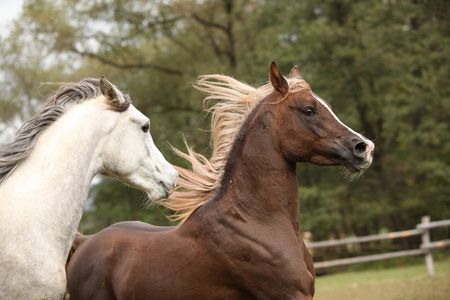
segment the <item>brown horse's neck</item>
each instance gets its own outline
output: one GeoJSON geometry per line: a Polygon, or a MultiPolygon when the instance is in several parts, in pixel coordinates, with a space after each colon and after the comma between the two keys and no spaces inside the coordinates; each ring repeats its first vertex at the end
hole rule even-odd
{"type": "Polygon", "coordinates": [[[270,111],[265,111],[255,116],[253,120],[244,125],[230,154],[220,192],[215,201],[219,202],[222,208],[238,212],[239,218],[253,218],[264,224],[283,221],[285,223],[292,225],[297,234],[299,230],[299,203],[298,186],[295,167],[295,163],[288,162],[273,142],[277,140],[275,124],[270,111]]]}

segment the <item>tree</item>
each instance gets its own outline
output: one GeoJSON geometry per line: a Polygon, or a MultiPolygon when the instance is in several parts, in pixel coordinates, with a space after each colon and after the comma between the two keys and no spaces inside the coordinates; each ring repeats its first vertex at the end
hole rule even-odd
{"type": "MultiPolygon", "coordinates": [[[[342,121],[375,141],[376,146],[374,164],[359,181],[349,182],[334,169],[305,165],[298,166],[302,213],[301,227],[311,229],[316,240],[355,234],[363,235],[385,230],[400,230],[412,228],[425,213],[433,219],[443,219],[449,216],[450,151],[449,110],[450,88],[447,83],[450,73],[449,57],[450,39],[449,4],[442,0],[359,1],[335,0],[316,1],[272,0],[145,1],[102,0],[96,1],[30,0],[25,3],[23,14],[10,38],[4,41],[2,69],[7,75],[2,87],[8,92],[2,95],[3,121],[19,110],[22,118],[36,108],[35,83],[42,81],[63,81],[105,75],[123,90],[130,91],[134,104],[152,119],[151,134],[166,157],[175,164],[182,164],[169,149],[166,140],[178,148],[182,148],[181,132],[196,150],[208,155],[209,135],[201,129],[208,129],[209,120],[202,112],[202,97],[191,85],[199,74],[224,73],[259,86],[267,80],[267,68],[274,59],[285,75],[295,64],[317,93],[330,102],[342,121]],[[30,109],[19,109],[25,103],[30,109]]],[[[95,204],[98,209],[86,215],[85,221],[99,219],[98,227],[106,226],[110,222],[135,218],[164,223],[169,222],[156,217],[161,211],[141,212],[132,200],[141,194],[108,180],[96,191],[95,204]]]]}
{"type": "MultiPolygon", "coordinates": [[[[302,28],[291,48],[303,47],[303,54],[312,68],[308,68],[311,77],[319,79],[313,81],[313,88],[324,91],[324,97],[330,101],[337,112],[343,111],[342,119],[352,127],[365,132],[366,136],[375,140],[376,148],[374,164],[361,181],[350,183],[338,197],[341,220],[337,219],[335,225],[347,234],[372,234],[384,227],[394,230],[413,228],[423,214],[431,214],[433,219],[442,219],[448,217],[449,194],[443,187],[448,185],[449,171],[448,164],[449,116],[448,112],[450,91],[443,81],[450,73],[446,52],[449,48],[448,22],[441,20],[437,22],[435,12],[429,4],[416,1],[383,2],[379,1],[327,1],[320,6],[312,1],[299,8],[298,13],[304,12],[296,28],[302,28]],[[316,81],[320,86],[314,87],[316,81]]],[[[324,191],[324,198],[314,206],[330,206],[324,191]]],[[[313,217],[307,214],[310,223],[315,224],[313,217]]],[[[323,232],[322,238],[326,238],[327,233],[323,232]]]]}

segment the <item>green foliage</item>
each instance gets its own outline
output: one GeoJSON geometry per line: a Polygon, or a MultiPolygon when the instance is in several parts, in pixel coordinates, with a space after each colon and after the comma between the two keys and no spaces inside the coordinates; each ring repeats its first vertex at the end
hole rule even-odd
{"type": "MultiPolygon", "coordinates": [[[[412,228],[419,220],[421,214],[431,214],[433,219],[448,218],[449,190],[445,188],[449,183],[449,119],[450,91],[444,82],[450,73],[448,51],[450,47],[446,21],[442,19],[436,21],[432,6],[424,10],[425,4],[406,1],[387,2],[377,1],[326,1],[321,4],[306,1],[299,9],[297,16],[304,14],[309,17],[297,18],[298,25],[293,27],[292,36],[297,36],[292,48],[301,49],[306,63],[311,65],[308,69],[313,89],[330,101],[335,110],[344,122],[375,140],[376,148],[374,164],[361,180],[349,184],[330,179],[332,183],[313,183],[314,187],[322,193],[322,198],[327,198],[324,186],[347,185],[334,199],[338,201],[338,210],[342,220],[339,224],[344,233],[368,234],[377,232],[385,224],[392,230],[412,228]]],[[[318,239],[325,238],[329,233],[319,224],[318,239]]],[[[448,12],[450,7],[441,3],[448,12]]],[[[336,206],[323,203],[331,208],[336,206]]],[[[330,213],[330,219],[336,219],[330,213]]]]}
{"type": "MultiPolygon", "coordinates": [[[[175,164],[183,164],[169,149],[168,143],[182,149],[182,133],[196,150],[207,155],[210,151],[208,134],[209,118],[203,112],[202,96],[191,85],[201,74],[224,73],[255,85],[266,83],[269,63],[274,59],[286,75],[295,64],[317,93],[332,104],[334,110],[343,122],[375,141],[376,146],[374,163],[362,178],[351,183],[335,169],[304,165],[298,167],[300,190],[302,228],[312,230],[314,240],[343,236],[373,234],[386,227],[391,231],[414,228],[422,215],[429,214],[432,220],[447,219],[450,214],[450,112],[450,56],[449,1],[396,0],[339,1],[249,0],[168,1],[118,0],[81,1],[28,0],[9,37],[2,40],[0,67],[5,76],[1,77],[0,116],[3,123],[16,117],[26,119],[39,107],[37,87],[41,81],[65,81],[104,75],[123,90],[129,91],[136,106],[152,119],[151,134],[164,155],[175,164]]],[[[101,186],[93,188],[96,210],[85,214],[82,225],[89,231],[95,231],[113,222],[135,219],[163,224],[168,222],[159,209],[142,210],[139,203],[141,193],[104,179],[101,186]]],[[[41,98],[48,92],[44,88],[41,98]]]]}
{"type": "Polygon", "coordinates": [[[147,195],[140,191],[128,187],[117,180],[109,178],[103,178],[101,182],[91,188],[91,195],[95,200],[93,207],[84,213],[79,230],[84,234],[91,234],[96,232],[100,229],[108,226],[111,224],[123,221],[138,220],[149,223],[164,225],[175,225],[167,217],[170,213],[166,208],[156,206],[155,204],[151,205],[150,210],[143,209],[148,200],[147,195]]]}

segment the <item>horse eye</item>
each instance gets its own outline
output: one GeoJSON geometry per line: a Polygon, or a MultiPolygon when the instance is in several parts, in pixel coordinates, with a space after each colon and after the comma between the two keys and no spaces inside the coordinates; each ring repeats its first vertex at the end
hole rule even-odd
{"type": "Polygon", "coordinates": [[[141,127],[142,131],[145,133],[147,133],[149,130],[150,125],[148,121],[144,126],[141,127]]]}
{"type": "Polygon", "coordinates": [[[315,111],[310,107],[308,107],[306,108],[301,112],[306,116],[311,116],[315,115],[315,111]]]}

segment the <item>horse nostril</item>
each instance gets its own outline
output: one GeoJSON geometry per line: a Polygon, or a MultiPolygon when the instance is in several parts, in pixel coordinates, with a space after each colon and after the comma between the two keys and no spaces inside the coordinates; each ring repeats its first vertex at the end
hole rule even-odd
{"type": "Polygon", "coordinates": [[[358,143],[354,146],[353,151],[354,155],[358,157],[359,158],[365,158],[367,155],[366,150],[368,145],[366,143],[362,142],[361,142],[359,143],[358,143]]]}

